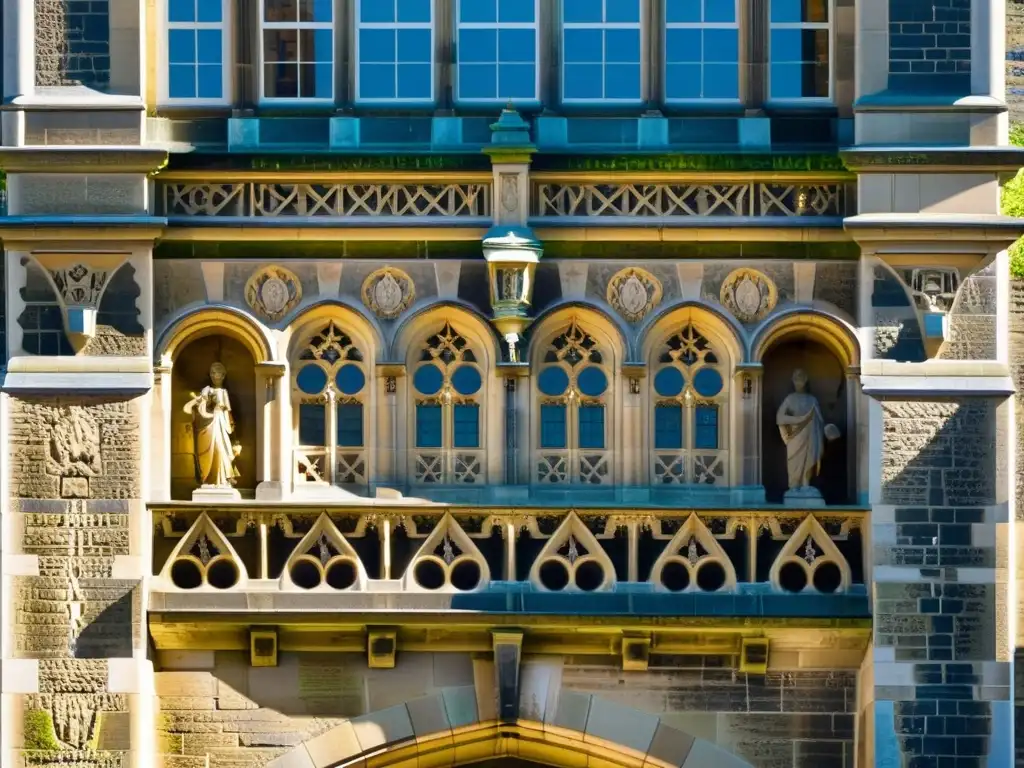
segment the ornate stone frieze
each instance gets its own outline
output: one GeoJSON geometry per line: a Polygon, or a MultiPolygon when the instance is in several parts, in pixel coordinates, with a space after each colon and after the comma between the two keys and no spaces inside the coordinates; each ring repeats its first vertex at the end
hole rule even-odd
{"type": "Polygon", "coordinates": [[[663,293],[662,285],[656,277],[645,270],[631,267],[622,270],[615,274],[609,282],[607,289],[607,302],[629,322],[638,322],[660,303],[663,293]]]}
{"type": "Polygon", "coordinates": [[[277,266],[269,266],[258,271],[251,276],[245,285],[245,300],[249,307],[260,316],[272,321],[280,320],[298,305],[302,298],[302,288],[300,280],[290,270],[277,266]]]}
{"type": "Polygon", "coordinates": [[[757,270],[746,268],[740,268],[730,273],[723,283],[720,294],[721,303],[743,323],[752,323],[760,321],[774,309],[778,301],[778,291],[771,279],[757,270]]]}
{"type": "Polygon", "coordinates": [[[392,267],[385,267],[374,272],[365,279],[361,291],[363,302],[374,314],[383,319],[395,319],[410,306],[415,297],[415,286],[411,278],[402,270],[392,267]]]}

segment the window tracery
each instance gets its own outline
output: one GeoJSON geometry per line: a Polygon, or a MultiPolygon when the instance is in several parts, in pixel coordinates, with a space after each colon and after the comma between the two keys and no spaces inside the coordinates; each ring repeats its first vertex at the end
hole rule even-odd
{"type": "Polygon", "coordinates": [[[368,481],[365,428],[365,412],[369,390],[364,356],[347,333],[332,320],[312,337],[300,351],[294,370],[293,389],[297,442],[294,465],[296,484],[311,483],[346,485],[365,485],[368,481]]]}
{"type": "Polygon", "coordinates": [[[706,337],[691,325],[687,325],[667,340],[656,360],[652,380],[652,409],[651,430],[653,446],[652,479],[656,485],[719,485],[726,479],[727,461],[723,438],[726,426],[728,392],[726,371],[722,360],[706,337]]]}
{"type": "Polygon", "coordinates": [[[484,482],[481,411],[484,391],[483,369],[467,338],[447,320],[440,329],[428,338],[419,352],[412,371],[412,387],[414,412],[412,441],[414,446],[412,472],[414,482],[434,484],[468,484],[484,482]]]}
{"type": "Polygon", "coordinates": [[[581,328],[575,318],[567,329],[553,339],[544,353],[537,379],[539,426],[538,444],[539,454],[536,463],[536,481],[546,484],[579,483],[602,486],[611,482],[611,471],[608,450],[607,398],[610,388],[610,382],[607,353],[593,336],[581,328]]]}

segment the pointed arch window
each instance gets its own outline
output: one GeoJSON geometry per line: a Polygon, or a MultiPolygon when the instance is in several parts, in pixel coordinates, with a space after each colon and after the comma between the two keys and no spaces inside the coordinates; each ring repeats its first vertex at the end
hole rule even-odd
{"type": "Polygon", "coordinates": [[[599,485],[610,482],[610,467],[607,454],[608,440],[607,399],[610,389],[609,359],[595,338],[585,331],[574,320],[566,330],[552,340],[544,352],[537,380],[539,403],[539,421],[537,479],[540,483],[580,483],[599,485]]]}
{"type": "Polygon", "coordinates": [[[658,354],[652,379],[652,399],[653,481],[657,484],[691,484],[710,485],[721,484],[725,479],[727,464],[724,446],[728,396],[728,377],[722,359],[705,336],[691,325],[687,325],[669,339],[658,354]]]}
{"type": "Polygon", "coordinates": [[[428,338],[420,350],[413,365],[412,384],[414,415],[412,428],[414,483],[461,484],[483,482],[482,423],[482,408],[484,388],[484,369],[466,337],[446,321],[442,328],[428,338]]]}
{"type": "Polygon", "coordinates": [[[367,483],[365,415],[369,390],[364,356],[347,333],[332,321],[311,337],[301,350],[294,368],[293,397],[297,443],[295,462],[296,483],[318,483],[344,485],[363,485],[367,483]]]}

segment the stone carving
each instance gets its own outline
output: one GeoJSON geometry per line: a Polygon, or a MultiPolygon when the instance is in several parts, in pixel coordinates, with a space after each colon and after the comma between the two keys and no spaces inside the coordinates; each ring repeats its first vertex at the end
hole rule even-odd
{"type": "Polygon", "coordinates": [[[82,264],[77,264],[70,267],[53,270],[50,273],[58,292],[65,303],[71,305],[93,307],[97,306],[107,281],[108,272],[103,270],[94,270],[82,264]]]}
{"type": "Polygon", "coordinates": [[[246,283],[244,295],[248,306],[258,314],[272,321],[280,320],[299,304],[302,298],[302,288],[299,279],[289,270],[275,266],[270,266],[253,274],[246,283]]]}
{"type": "Polygon", "coordinates": [[[371,273],[364,282],[361,291],[364,304],[379,317],[383,319],[395,319],[410,306],[415,297],[415,287],[411,278],[403,271],[389,266],[371,273]]]}
{"type": "MultiPolygon", "coordinates": [[[[99,427],[95,420],[86,410],[69,406],[62,406],[47,412],[46,419],[50,430],[49,437],[46,470],[49,474],[61,477],[66,486],[71,479],[82,479],[98,475],[102,470],[100,455],[100,440],[99,427]]],[[[87,492],[87,480],[81,483],[86,489],[86,496],[87,492]]]]}
{"type": "Polygon", "coordinates": [[[778,409],[776,421],[787,450],[788,476],[788,490],[785,495],[785,501],[803,504],[823,503],[820,492],[809,484],[811,479],[819,473],[826,442],[840,438],[839,428],[832,424],[825,424],[818,401],[807,389],[808,377],[802,369],[795,369],[792,379],[795,390],[786,397],[778,409]]]}
{"type": "Polygon", "coordinates": [[[916,307],[921,311],[930,312],[948,312],[952,309],[960,283],[958,270],[952,269],[937,269],[917,269],[905,271],[903,277],[905,281],[909,283],[916,307]]]}
{"type": "Polygon", "coordinates": [[[227,369],[220,363],[214,363],[210,370],[211,386],[205,386],[199,394],[192,393],[192,398],[184,407],[185,413],[193,417],[195,428],[195,453],[197,469],[197,478],[204,488],[232,488],[240,474],[235,466],[235,459],[241,451],[241,446],[231,442],[234,426],[229,395],[223,385],[227,369]]]}
{"type": "Polygon", "coordinates": [[[721,288],[720,299],[723,305],[743,323],[752,323],[760,321],[774,309],[778,300],[778,291],[772,280],[759,271],[747,268],[733,270],[725,280],[721,288]]]}
{"type": "Polygon", "coordinates": [[[519,208],[519,188],[517,176],[509,174],[502,174],[500,178],[500,197],[503,210],[510,214],[514,214],[518,212],[519,208]]]}
{"type": "Polygon", "coordinates": [[[607,302],[629,322],[639,322],[655,307],[660,303],[662,296],[662,285],[655,276],[644,270],[636,268],[626,268],[615,274],[609,282],[607,290],[607,302]]]}

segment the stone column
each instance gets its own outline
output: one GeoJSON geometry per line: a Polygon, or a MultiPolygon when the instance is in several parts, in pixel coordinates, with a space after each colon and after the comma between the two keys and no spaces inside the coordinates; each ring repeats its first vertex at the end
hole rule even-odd
{"type": "MultiPolygon", "coordinates": [[[[6,105],[19,97],[32,96],[35,91],[35,47],[36,25],[35,2],[24,0],[3,0],[3,100],[6,105]]],[[[23,146],[25,141],[24,130],[24,113],[20,111],[3,112],[1,125],[3,146],[23,146]]]]}
{"type": "Polygon", "coordinates": [[[288,477],[285,473],[285,467],[290,466],[291,441],[289,432],[285,431],[285,426],[282,415],[286,397],[286,387],[285,366],[278,363],[262,363],[257,366],[257,397],[263,397],[257,412],[257,497],[261,499],[282,499],[285,492],[285,483],[288,477]],[[282,454],[288,455],[287,461],[282,454]]]}
{"type": "Polygon", "coordinates": [[[763,486],[761,466],[762,416],[761,390],[762,386],[763,368],[761,363],[737,366],[734,382],[735,391],[734,400],[739,406],[732,411],[737,414],[739,422],[731,433],[739,437],[736,445],[730,448],[736,452],[739,459],[736,465],[739,475],[736,484],[743,488],[743,493],[748,496],[758,488],[763,503],[763,486]]]}

